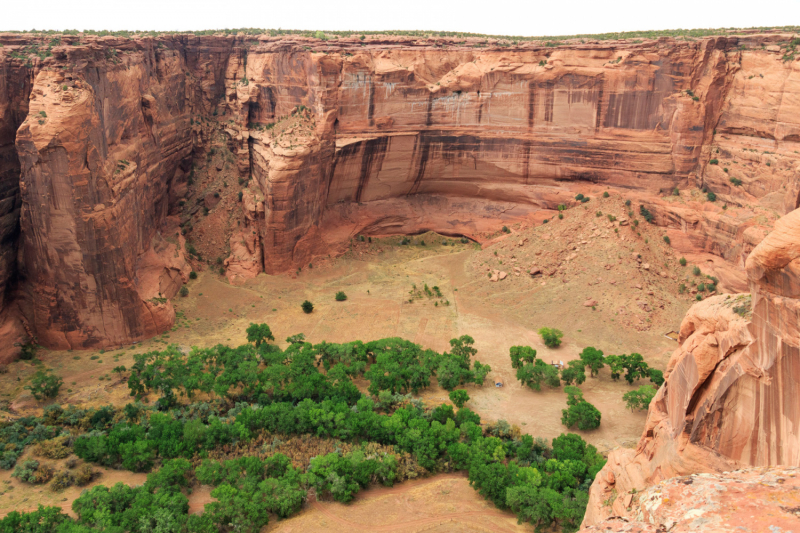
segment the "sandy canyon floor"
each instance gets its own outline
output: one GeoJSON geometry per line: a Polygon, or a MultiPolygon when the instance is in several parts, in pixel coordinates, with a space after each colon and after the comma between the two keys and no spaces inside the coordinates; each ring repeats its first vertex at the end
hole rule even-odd
{"type": "MultiPolygon", "coordinates": [[[[23,387],[38,365],[51,368],[65,380],[57,402],[98,405],[128,401],[128,388],[111,370],[118,365],[131,366],[134,354],[160,349],[171,343],[182,347],[246,343],[244,329],[252,322],[267,322],[282,346],[287,336],[302,332],[310,342],[341,342],[399,336],[441,352],[449,348],[448,340],[466,333],[476,339],[477,359],[493,367],[484,387],[468,386],[469,406],[486,421],[505,420],[531,435],[552,439],[567,430],[559,423],[566,399],[562,389],[532,390],[517,383],[508,355],[511,345],[531,345],[546,362],[574,360],[586,345],[602,349],[606,355],[637,352],[652,366],[663,370],[677,343],[664,335],[678,326],[695,295],[678,293],[679,284],[696,281],[691,264],[682,267],[657,228],[640,221],[638,228],[624,222],[628,211],[623,198],[614,194],[566,211],[563,217],[538,226],[510,228],[482,246],[430,233],[413,237],[404,246],[398,236],[361,241],[357,237],[345,256],[323,260],[290,275],[261,276],[235,287],[209,265],[195,265],[200,276],[189,284],[189,296],[174,300],[179,317],[172,331],[143,343],[103,352],[64,352],[40,350],[38,360],[15,362],[0,379],[0,398],[18,414],[34,414],[42,408],[23,387]],[[564,342],[559,349],[546,349],[536,331],[545,326],[562,329],[564,342]],[[426,285],[440,289],[442,297],[413,296],[426,285]],[[311,314],[304,314],[299,304],[308,298],[316,306],[311,314]],[[495,269],[507,273],[505,280],[489,281],[495,269]],[[337,291],[344,291],[349,299],[338,303],[333,297],[337,291]],[[530,276],[531,268],[541,268],[542,275],[530,276]]],[[[499,512],[472,490],[462,475],[441,475],[388,488],[365,490],[351,505],[323,502],[310,503],[298,517],[268,525],[268,531],[447,531],[523,531],[510,513],[499,512]]],[[[647,413],[627,410],[621,395],[645,383],[613,382],[606,368],[581,386],[586,398],[603,413],[599,430],[578,433],[601,451],[636,445],[647,413]]],[[[0,472],[0,514],[44,504],[69,507],[81,490],[73,487],[59,494],[20,483],[6,471],[0,472]]],[[[96,483],[141,482],[145,476],[106,470],[96,483]]],[[[446,391],[434,385],[420,395],[430,407],[448,401],[446,391]]],[[[193,496],[193,508],[200,510],[208,492],[200,489],[193,496]]]]}

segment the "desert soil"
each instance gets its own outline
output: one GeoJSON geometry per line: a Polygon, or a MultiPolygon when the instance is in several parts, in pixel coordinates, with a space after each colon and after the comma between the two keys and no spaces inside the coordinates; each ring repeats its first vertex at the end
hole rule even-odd
{"type": "MultiPolygon", "coordinates": [[[[290,334],[303,333],[310,342],[340,342],[400,336],[441,352],[449,349],[449,339],[466,334],[474,337],[478,360],[493,367],[484,387],[468,386],[469,406],[486,421],[505,420],[531,435],[552,439],[567,430],[559,423],[566,399],[562,389],[531,390],[518,384],[507,353],[512,345],[531,345],[546,362],[574,360],[586,345],[602,349],[606,355],[639,352],[650,365],[663,370],[677,343],[663,335],[677,329],[694,296],[677,292],[679,283],[692,281],[691,264],[682,268],[657,228],[642,223],[637,228],[608,220],[607,214],[626,219],[625,199],[613,196],[565,211],[563,221],[553,217],[548,224],[503,230],[482,246],[430,233],[413,237],[408,245],[400,245],[400,237],[373,238],[371,243],[354,238],[351,248],[343,257],[325,259],[289,275],[261,276],[235,287],[208,265],[194,265],[200,277],[189,283],[190,296],[173,301],[180,314],[172,331],[149,341],[105,352],[39,351],[38,361],[13,363],[0,381],[0,398],[20,414],[34,414],[42,408],[23,387],[38,365],[52,368],[65,382],[57,402],[96,405],[127,402],[127,386],[111,370],[118,365],[130,366],[136,353],[161,349],[171,342],[182,347],[245,343],[245,328],[252,322],[267,322],[281,345],[290,334]],[[543,326],[560,328],[565,334],[559,349],[546,349],[536,331],[543,326]],[[414,286],[419,289],[439,287],[442,297],[413,297],[414,286]],[[304,314],[299,305],[306,298],[316,305],[312,314],[304,314]],[[505,279],[493,283],[489,278],[495,270],[507,272],[505,279]],[[336,302],[333,295],[341,289],[349,296],[345,302],[336,302]],[[542,268],[542,275],[530,276],[530,269],[542,268]]],[[[349,506],[315,502],[309,510],[276,526],[276,532],[317,528],[413,531],[446,528],[455,520],[461,530],[501,530],[517,528],[513,516],[495,511],[459,476],[439,476],[391,489],[370,489],[349,506]],[[429,498],[425,495],[448,490],[459,498],[429,498]]],[[[596,431],[578,432],[603,453],[618,446],[633,447],[641,435],[646,413],[626,410],[621,395],[641,385],[612,381],[606,369],[581,386],[586,399],[602,412],[602,424],[596,431]]],[[[41,503],[67,505],[81,492],[74,488],[57,495],[26,486],[23,502],[20,487],[0,496],[0,513],[41,503]]],[[[447,392],[434,385],[420,395],[430,405],[447,402],[447,392]]],[[[111,484],[132,474],[109,471],[98,482],[111,484]]],[[[1,473],[0,482],[9,480],[7,472],[1,473]]]]}

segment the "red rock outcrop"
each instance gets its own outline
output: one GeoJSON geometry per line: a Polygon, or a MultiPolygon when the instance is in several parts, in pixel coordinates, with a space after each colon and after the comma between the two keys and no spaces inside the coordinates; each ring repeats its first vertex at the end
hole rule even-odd
{"type": "Polygon", "coordinates": [[[798,209],[781,218],[773,230],[749,255],[746,266],[752,295],[722,295],[710,298],[692,307],[682,322],[680,334],[681,346],[672,356],[665,374],[666,381],[651,403],[644,432],[636,450],[618,450],[611,453],[607,465],[598,475],[590,491],[590,502],[584,525],[598,524],[608,516],[630,516],[628,494],[672,477],[700,472],[724,472],[747,466],[787,465],[800,466],[800,412],[797,407],[797,398],[800,393],[800,268],[800,213],[798,209]]]}
{"type": "Polygon", "coordinates": [[[177,53],[163,54],[156,61],[152,49],[108,56],[113,42],[101,47],[55,48],[54,57],[30,70],[34,76],[27,115],[16,133],[16,154],[21,167],[20,189],[22,198],[20,247],[18,261],[18,301],[30,331],[41,344],[59,349],[122,344],[154,335],[172,326],[174,315],[169,299],[188,275],[178,224],[168,222],[170,189],[184,178],[182,164],[193,151],[188,109],[185,102],[184,75],[177,53]]]}
{"type": "Polygon", "coordinates": [[[194,191],[186,185],[193,154],[202,154],[220,132],[226,137],[236,174],[248,180],[254,199],[230,240],[229,276],[239,281],[263,271],[274,274],[306,265],[317,256],[342,252],[353,236],[437,231],[474,237],[511,221],[541,221],[578,192],[598,193],[609,186],[626,189],[637,204],[646,206],[682,253],[713,262],[722,287],[742,288],[744,260],[779,215],[797,207],[798,123],[798,61],[787,61],[770,45],[789,42],[791,35],[771,34],[676,40],[577,42],[555,48],[532,42],[512,47],[446,40],[430,41],[402,38],[321,40],[262,36],[61,37],[0,36],[0,110],[0,238],[9,241],[0,254],[0,293],[12,286],[29,331],[47,346],[76,348],[126,343],[163,331],[173,320],[169,300],[188,268],[171,260],[184,253],[167,219],[181,199],[194,204],[210,191],[194,191]],[[703,201],[697,187],[715,191],[731,208],[703,201]]]}
{"type": "Polygon", "coordinates": [[[591,526],[581,529],[580,533],[600,532],[655,533],[663,532],[678,533],[693,531],[702,531],[706,533],[793,531],[800,522],[800,469],[772,467],[750,469],[714,474],[706,473],[674,478],[651,487],[642,492],[625,494],[624,498],[631,518],[613,517],[591,526]]]}

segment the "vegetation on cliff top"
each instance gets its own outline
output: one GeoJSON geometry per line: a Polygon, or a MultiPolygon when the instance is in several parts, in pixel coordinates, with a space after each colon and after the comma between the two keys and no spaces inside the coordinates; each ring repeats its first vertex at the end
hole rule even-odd
{"type": "Polygon", "coordinates": [[[18,33],[36,35],[90,35],[123,37],[148,36],[152,37],[182,35],[226,35],[263,36],[277,37],[282,36],[292,36],[325,40],[335,40],[343,38],[365,41],[368,36],[373,39],[381,37],[394,37],[470,39],[491,39],[501,41],[510,41],[514,44],[541,41],[547,46],[555,46],[571,40],[585,41],[590,40],[656,39],[662,37],[670,37],[692,39],[718,35],[734,35],[745,32],[767,32],[771,31],[792,32],[800,31],[800,26],[774,26],[768,27],[734,28],[706,28],[655,30],[550,36],[521,36],[482,34],[466,32],[434,31],[426,30],[400,31],[333,31],[255,28],[213,29],[182,32],[165,32],[141,30],[123,30],[119,31],[97,30],[46,30],[38,31],[34,29],[28,31],[2,30],[8,33],[18,33]]]}

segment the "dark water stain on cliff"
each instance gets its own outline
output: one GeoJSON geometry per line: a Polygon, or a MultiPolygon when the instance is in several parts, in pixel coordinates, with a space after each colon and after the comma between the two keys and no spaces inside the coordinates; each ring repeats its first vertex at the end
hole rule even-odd
{"type": "Polygon", "coordinates": [[[376,173],[380,172],[389,143],[389,137],[381,136],[381,137],[363,142],[362,157],[358,186],[353,199],[354,202],[361,202],[362,196],[374,169],[376,173]]]}

